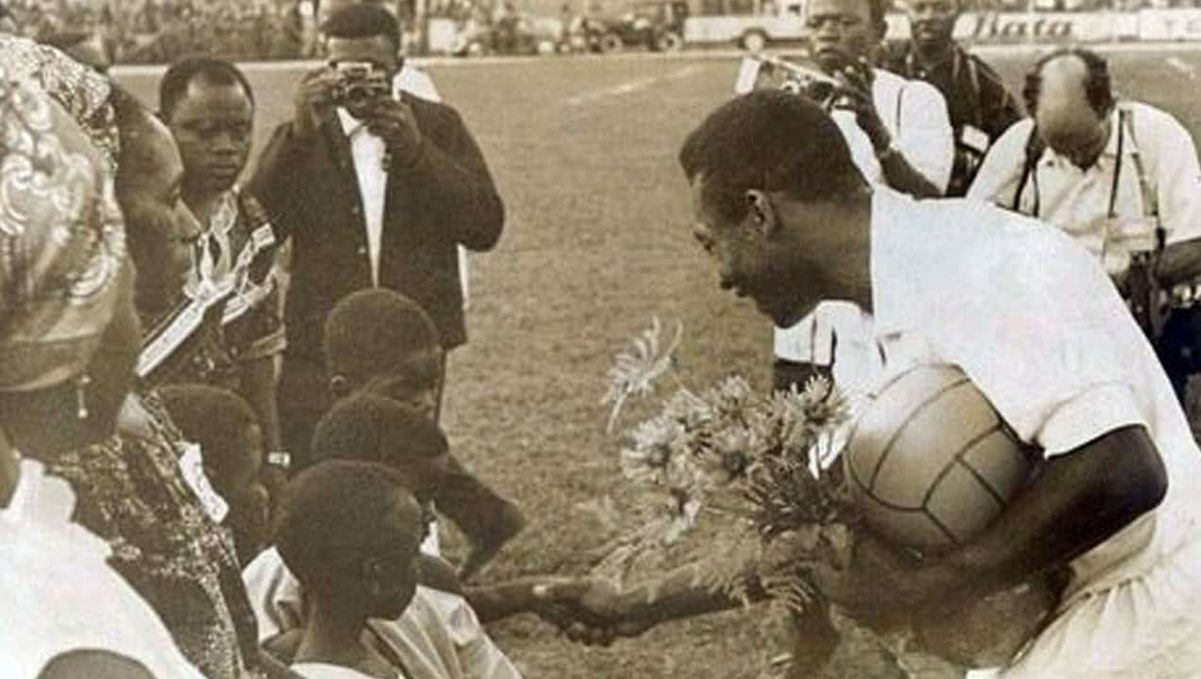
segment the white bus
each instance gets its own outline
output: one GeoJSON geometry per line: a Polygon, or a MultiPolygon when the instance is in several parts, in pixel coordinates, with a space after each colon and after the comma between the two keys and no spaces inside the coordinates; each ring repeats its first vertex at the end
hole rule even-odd
{"type": "Polygon", "coordinates": [[[737,46],[755,53],[775,43],[801,40],[804,35],[803,0],[699,0],[696,5],[698,11],[685,20],[683,37],[686,45],[724,45],[737,46]]]}

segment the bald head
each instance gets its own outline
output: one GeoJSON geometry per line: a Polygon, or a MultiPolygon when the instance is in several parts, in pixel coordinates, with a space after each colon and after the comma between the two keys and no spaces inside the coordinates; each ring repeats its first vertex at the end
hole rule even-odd
{"type": "Polygon", "coordinates": [[[1040,134],[1051,148],[1082,167],[1090,166],[1104,148],[1108,133],[1107,117],[1109,112],[1108,102],[1099,100],[1094,92],[1090,93],[1089,83],[1095,66],[1090,66],[1085,56],[1074,51],[1054,56],[1042,63],[1038,71],[1039,84],[1036,108],[1034,114],[1040,134]]]}

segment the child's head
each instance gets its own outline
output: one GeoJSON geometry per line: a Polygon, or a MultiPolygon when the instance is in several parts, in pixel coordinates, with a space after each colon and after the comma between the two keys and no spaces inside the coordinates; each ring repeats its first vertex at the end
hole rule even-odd
{"type": "Polygon", "coordinates": [[[259,478],[264,450],[263,435],[254,410],[240,395],[226,389],[198,384],[167,385],[159,390],[171,417],[186,439],[200,445],[205,473],[215,489],[230,505],[230,515],[225,521],[234,532],[240,555],[245,557],[263,542],[268,526],[270,499],[259,478]]]}
{"type": "Polygon", "coordinates": [[[314,434],[312,455],[315,462],[334,459],[355,460],[380,463],[392,468],[404,478],[406,485],[423,504],[436,495],[440,481],[448,463],[448,443],[438,425],[419,411],[396,401],[369,393],[360,393],[337,402],[318,424],[314,434]]]}
{"type": "Polygon", "coordinates": [[[330,460],[315,465],[300,473],[287,487],[275,533],[275,544],[282,559],[314,603],[351,616],[398,618],[412,599],[418,579],[417,555],[422,533],[422,511],[396,471],[378,464],[344,460],[330,460]]]}
{"type": "Polygon", "coordinates": [[[436,408],[442,373],[442,352],[436,328],[426,313],[412,300],[390,290],[375,288],[353,293],[338,303],[327,317],[324,330],[324,345],[331,390],[336,399],[358,392],[368,392],[409,404],[432,416],[436,408]]]}

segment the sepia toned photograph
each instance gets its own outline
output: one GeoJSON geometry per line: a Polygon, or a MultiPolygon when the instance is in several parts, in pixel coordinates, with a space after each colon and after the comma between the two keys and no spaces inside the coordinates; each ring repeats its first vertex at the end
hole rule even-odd
{"type": "Polygon", "coordinates": [[[1201,0],[0,0],[0,679],[1201,679],[1201,337],[1201,0]]]}

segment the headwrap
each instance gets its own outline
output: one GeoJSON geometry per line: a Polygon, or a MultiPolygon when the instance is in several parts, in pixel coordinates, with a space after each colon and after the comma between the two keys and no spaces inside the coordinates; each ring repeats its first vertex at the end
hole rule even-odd
{"type": "Polygon", "coordinates": [[[110,172],[115,174],[119,152],[119,139],[116,115],[110,100],[112,85],[107,78],[52,47],[39,44],[29,39],[0,33],[0,64],[7,73],[7,79],[34,84],[58,103],[78,124],[101,154],[110,172]]]}
{"type": "Polygon", "coordinates": [[[112,315],[118,291],[118,280],[125,258],[124,229],[107,165],[71,115],[19,72],[9,70],[11,53],[0,43],[0,391],[25,391],[48,387],[82,375],[112,315]]]}

